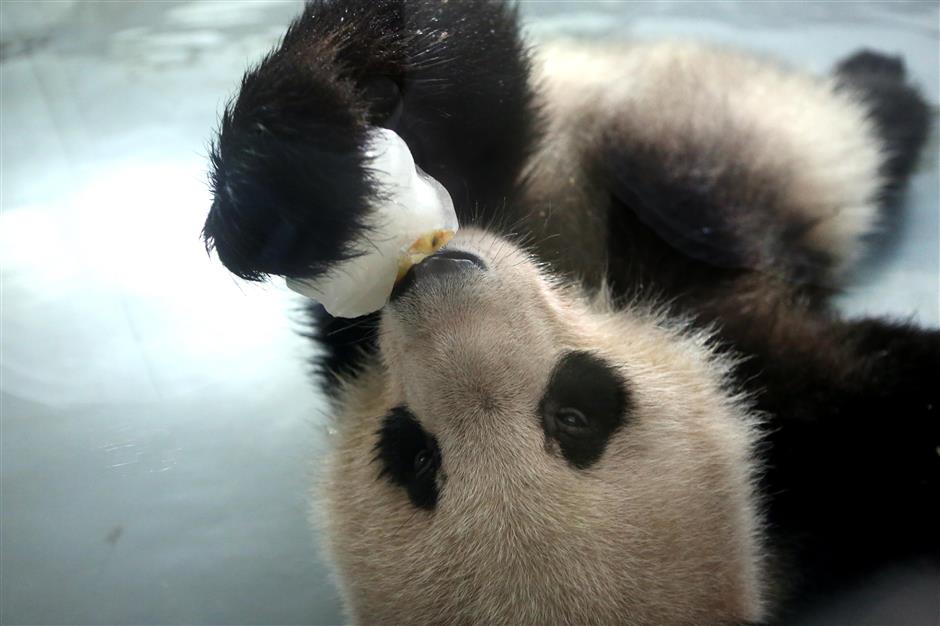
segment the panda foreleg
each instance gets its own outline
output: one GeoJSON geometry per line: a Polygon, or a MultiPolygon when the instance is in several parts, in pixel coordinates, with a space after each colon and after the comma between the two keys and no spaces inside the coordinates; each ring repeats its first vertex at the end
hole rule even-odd
{"type": "Polygon", "coordinates": [[[459,216],[465,219],[476,206],[499,206],[511,191],[534,128],[528,81],[528,60],[518,36],[515,11],[501,4],[472,0],[448,3],[390,0],[311,1],[288,30],[278,47],[245,74],[238,95],[225,109],[211,155],[214,201],[203,231],[207,246],[216,248],[221,261],[238,276],[256,281],[270,274],[314,279],[348,256],[369,222],[370,201],[379,193],[369,175],[366,151],[371,127],[384,126],[403,136],[420,167],[443,183],[453,197],[459,216]]]}

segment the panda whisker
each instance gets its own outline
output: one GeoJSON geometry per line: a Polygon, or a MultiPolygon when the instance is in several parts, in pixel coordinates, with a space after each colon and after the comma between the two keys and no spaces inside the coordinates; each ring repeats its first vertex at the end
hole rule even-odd
{"type": "Polygon", "coordinates": [[[412,513],[397,529],[395,535],[399,534],[404,529],[407,527],[412,526],[415,519],[420,512],[420,509],[415,509],[412,513]]]}
{"type": "Polygon", "coordinates": [[[360,327],[369,323],[374,323],[374,319],[370,316],[365,316],[351,323],[342,325],[342,326],[325,334],[324,337],[330,337],[348,330],[360,327]]]}

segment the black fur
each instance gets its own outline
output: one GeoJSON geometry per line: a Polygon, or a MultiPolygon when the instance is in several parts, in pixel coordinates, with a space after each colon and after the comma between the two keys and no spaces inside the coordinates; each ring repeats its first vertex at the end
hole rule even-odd
{"type": "Polygon", "coordinates": [[[629,396],[624,382],[619,374],[601,358],[589,352],[578,351],[565,354],[556,365],[551,375],[538,410],[547,439],[556,441],[565,459],[573,466],[579,469],[585,469],[596,463],[603,453],[612,434],[622,426],[629,409],[629,396]]]}
{"type": "MultiPolygon", "coordinates": [[[[668,276],[657,276],[658,287],[670,293],[708,275],[706,283],[735,274],[735,270],[755,270],[815,289],[825,288],[834,259],[825,251],[811,248],[800,242],[806,232],[816,224],[808,218],[801,219],[799,207],[788,207],[788,197],[777,181],[732,158],[736,151],[733,145],[704,146],[695,144],[662,146],[645,142],[636,143],[622,133],[609,132],[595,152],[584,157],[592,162],[599,184],[608,187],[614,200],[609,214],[611,259],[629,257],[630,263],[612,263],[610,282],[635,288],[643,272],[664,268],[668,276]],[[671,263],[657,263],[650,255],[671,257],[671,263]],[[675,249],[681,255],[671,255],[660,243],[675,249]]],[[[853,90],[869,110],[886,151],[881,170],[885,178],[885,201],[906,182],[919,158],[930,127],[930,110],[918,91],[907,82],[902,60],[864,50],[839,63],[836,72],[839,88],[853,90]]]]}
{"type": "Polygon", "coordinates": [[[500,3],[471,0],[452,2],[386,0],[311,1],[277,48],[245,75],[238,96],[225,110],[211,154],[214,201],[204,229],[205,244],[216,249],[222,262],[236,275],[256,281],[269,273],[297,277],[318,277],[337,261],[350,257],[354,240],[368,235],[370,203],[378,192],[369,176],[364,151],[369,123],[391,127],[406,140],[420,167],[442,182],[451,194],[463,224],[476,215],[484,217],[504,203],[513,190],[517,175],[537,127],[528,80],[529,63],[517,31],[516,11],[500,3]]]}
{"type": "MultiPolygon", "coordinates": [[[[236,99],[226,107],[211,155],[214,200],[203,232],[207,247],[214,247],[224,265],[241,278],[259,280],[268,274],[314,278],[353,253],[352,242],[368,233],[369,201],[377,196],[363,153],[369,123],[394,129],[406,140],[419,166],[443,183],[453,198],[462,224],[489,220],[513,192],[517,174],[529,150],[538,124],[528,84],[529,62],[517,30],[516,11],[504,5],[477,0],[450,2],[383,0],[323,1],[309,2],[303,14],[293,22],[278,48],[246,73],[236,99]]],[[[375,315],[363,320],[332,319],[320,308],[313,307],[310,317],[317,322],[312,336],[321,341],[326,354],[314,363],[330,384],[337,374],[353,374],[364,356],[374,349],[375,315]]]]}
{"type": "Polygon", "coordinates": [[[931,123],[931,114],[928,106],[919,92],[907,82],[903,59],[864,49],[837,64],[835,72],[841,88],[851,90],[859,96],[870,111],[872,119],[887,151],[887,157],[881,170],[886,179],[885,191],[889,193],[897,191],[907,180],[914,168],[927,137],[931,123]]]}
{"type": "Polygon", "coordinates": [[[315,375],[319,376],[323,389],[334,398],[340,389],[339,383],[341,378],[355,376],[360,370],[363,363],[375,353],[380,314],[374,313],[354,319],[336,318],[329,315],[321,305],[312,303],[307,308],[307,317],[311,331],[305,335],[321,348],[321,352],[313,358],[312,363],[315,375]]]}
{"type": "Polygon", "coordinates": [[[783,589],[790,612],[863,579],[881,567],[926,555],[940,563],[938,496],[940,492],[940,387],[940,332],[879,320],[843,322],[785,315],[777,319],[777,330],[769,336],[760,320],[726,323],[721,333],[738,350],[750,356],[737,371],[743,385],[757,393],[757,407],[768,415],[763,456],[766,466],[760,490],[767,495],[768,525],[788,588],[783,589]]]}
{"type": "Polygon", "coordinates": [[[425,431],[406,407],[395,407],[386,418],[379,432],[376,447],[376,461],[381,464],[380,476],[405,489],[412,504],[417,507],[430,510],[434,509],[438,499],[437,476],[441,463],[440,451],[436,439],[425,431]]]}
{"type": "Polygon", "coordinates": [[[801,213],[790,208],[781,188],[741,163],[729,162],[726,154],[719,159],[692,146],[680,154],[622,140],[606,144],[597,156],[598,180],[611,191],[611,203],[608,213],[608,248],[611,260],[609,280],[617,291],[628,291],[640,284],[651,282],[667,293],[683,294],[714,286],[715,282],[749,271],[765,272],[790,282],[812,286],[824,285],[833,260],[827,253],[799,245],[798,239],[813,223],[796,217],[801,213]],[[718,173],[706,165],[715,158],[725,164],[718,173]],[[696,173],[704,170],[713,172],[706,180],[696,173]]]}
{"type": "Polygon", "coordinates": [[[256,281],[269,274],[314,278],[324,272],[335,262],[350,257],[352,241],[363,234],[368,224],[368,200],[376,195],[367,175],[364,153],[367,129],[364,109],[352,83],[339,74],[334,50],[326,38],[335,25],[319,22],[324,31],[314,34],[308,46],[297,48],[299,34],[307,31],[296,21],[284,38],[284,43],[244,76],[238,98],[225,109],[211,154],[213,203],[203,231],[207,247],[214,247],[223,263],[237,276],[256,281]]]}
{"type": "MultiPolygon", "coordinates": [[[[809,606],[891,564],[924,557],[940,565],[940,517],[936,495],[940,490],[940,392],[940,332],[881,320],[843,321],[828,311],[824,274],[832,262],[825,252],[806,249],[797,243],[807,224],[780,222],[779,215],[792,215],[769,181],[741,177],[749,170],[745,164],[727,168],[726,175],[703,180],[694,175],[715,160],[696,146],[664,153],[658,146],[633,145],[617,134],[609,135],[594,164],[599,184],[606,184],[612,195],[609,213],[610,282],[618,294],[646,292],[668,297],[675,308],[702,325],[717,327],[722,345],[745,358],[737,371],[738,385],[750,391],[767,417],[761,457],[765,464],[761,482],[779,590],[778,619],[787,620],[809,606]],[[738,214],[746,207],[774,207],[766,213],[738,214]]],[[[927,107],[919,93],[906,82],[901,60],[862,52],[839,65],[840,84],[861,94],[887,150],[882,170],[887,179],[886,193],[899,190],[914,168],[930,127],[927,107]]]]}
{"type": "MultiPolygon", "coordinates": [[[[744,307],[739,277],[726,282],[726,291],[739,294],[709,309],[728,344],[749,357],[738,370],[741,383],[757,393],[758,407],[769,415],[765,444],[766,469],[761,486],[767,497],[768,523],[781,570],[780,579],[788,581],[781,618],[862,580],[882,567],[914,558],[928,558],[940,564],[940,517],[936,495],[940,490],[940,391],[940,332],[884,320],[843,321],[826,312],[823,297],[814,298],[789,288],[764,284],[750,290],[762,305],[744,307]]],[[[907,82],[902,60],[864,50],[839,63],[836,73],[841,88],[854,90],[868,107],[887,152],[881,171],[886,178],[885,199],[901,189],[917,163],[929,130],[930,112],[920,93],[907,82]]]]}
{"type": "Polygon", "coordinates": [[[857,584],[883,567],[927,556],[940,565],[940,518],[936,494],[940,492],[940,390],[940,332],[881,320],[842,321],[827,311],[828,290],[796,283],[783,276],[718,266],[682,254],[616,199],[611,209],[611,270],[618,293],[645,291],[670,298],[674,308],[703,326],[717,326],[721,346],[744,358],[736,373],[737,385],[753,394],[767,419],[760,457],[764,468],[760,488],[765,500],[769,535],[778,590],[777,619],[786,620],[836,592],[857,584]]]}
{"type": "MultiPolygon", "coordinates": [[[[780,222],[775,216],[795,214],[774,186],[738,163],[706,180],[694,174],[714,160],[703,146],[666,154],[654,146],[634,145],[614,132],[596,154],[584,155],[610,197],[607,246],[611,281],[621,294],[646,290],[667,298],[696,323],[717,328],[721,346],[745,357],[737,372],[739,384],[752,393],[768,417],[763,453],[767,465],[762,480],[770,531],[794,608],[891,561],[918,555],[937,556],[938,426],[939,332],[874,320],[845,322],[827,312],[827,289],[814,286],[832,263],[824,251],[809,251],[796,244],[808,224],[780,222]]],[[[369,201],[376,196],[362,152],[369,123],[392,128],[405,138],[422,168],[445,184],[455,201],[461,221],[491,220],[514,194],[516,178],[539,127],[528,84],[528,61],[517,33],[516,13],[502,4],[473,0],[429,1],[313,1],[291,27],[280,46],[246,75],[238,98],[225,111],[212,156],[215,199],[203,234],[228,268],[242,277],[256,280],[267,274],[315,277],[349,254],[352,241],[368,230],[369,201]]],[[[630,414],[627,387],[604,363],[580,356],[561,362],[540,408],[546,428],[574,467],[587,467],[601,456],[609,434],[630,414]],[[573,408],[587,420],[590,440],[561,434],[556,420],[563,408],[573,408]]],[[[884,165],[888,191],[898,188],[912,171],[930,125],[926,105],[905,79],[901,61],[865,51],[838,65],[840,88],[854,90],[868,106],[889,155],[884,165]]],[[[382,476],[405,489],[413,505],[431,510],[437,501],[438,443],[400,406],[384,420],[376,450],[382,476]]],[[[357,320],[333,319],[315,307],[316,337],[328,351],[318,363],[331,382],[337,374],[356,372],[362,357],[374,350],[377,315],[357,320]]]]}

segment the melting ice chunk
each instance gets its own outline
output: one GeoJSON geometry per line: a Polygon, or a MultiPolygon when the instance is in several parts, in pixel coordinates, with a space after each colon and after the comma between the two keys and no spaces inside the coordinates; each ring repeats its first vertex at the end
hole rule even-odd
{"type": "Polygon", "coordinates": [[[288,288],[320,302],[332,316],[348,318],[358,317],[380,309],[387,301],[395,283],[410,267],[446,244],[457,230],[458,224],[452,200],[444,187],[436,180],[418,168],[404,140],[390,129],[378,128],[373,131],[366,155],[371,161],[369,167],[379,193],[370,213],[370,227],[362,240],[353,243],[353,247],[358,255],[333,267],[328,273],[316,279],[287,279],[288,288]]]}

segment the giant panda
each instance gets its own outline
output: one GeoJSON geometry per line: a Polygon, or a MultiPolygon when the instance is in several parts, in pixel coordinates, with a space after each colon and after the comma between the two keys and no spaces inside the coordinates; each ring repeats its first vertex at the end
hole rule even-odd
{"type": "Polygon", "coordinates": [[[330,395],[335,435],[317,497],[326,543],[350,620],[363,623],[650,624],[754,623],[780,620],[894,562],[937,561],[940,332],[901,321],[841,318],[828,302],[916,164],[931,122],[928,106],[906,77],[901,59],[865,50],[841,62],[829,76],[811,77],[771,60],[720,47],[678,42],[593,45],[563,41],[537,48],[522,40],[514,6],[480,0],[325,0],[308,3],[274,50],[246,73],[236,96],[225,109],[210,158],[214,199],[204,229],[205,241],[232,272],[246,279],[320,277],[351,254],[353,240],[368,232],[377,191],[366,148],[369,129],[380,125],[403,136],[420,167],[446,185],[463,227],[444,250],[412,268],[381,312],[353,320],[333,318],[311,304],[311,337],[321,348],[316,378],[330,395]]]}

